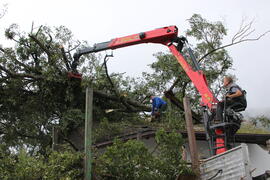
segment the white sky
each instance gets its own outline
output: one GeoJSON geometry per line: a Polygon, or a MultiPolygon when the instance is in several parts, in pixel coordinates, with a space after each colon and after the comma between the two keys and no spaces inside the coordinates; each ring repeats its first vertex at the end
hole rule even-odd
{"type": "MultiPolygon", "coordinates": [[[[114,38],[150,30],[161,27],[171,25],[177,25],[179,29],[179,35],[188,28],[188,22],[185,20],[189,18],[195,13],[200,13],[202,17],[212,21],[223,20],[228,29],[228,35],[227,42],[238,29],[243,17],[247,17],[250,20],[255,19],[254,27],[256,30],[254,37],[270,29],[270,1],[268,0],[194,0],[171,0],[169,1],[161,0],[79,0],[75,1],[67,0],[0,0],[0,5],[8,3],[8,9],[7,13],[0,21],[0,44],[5,44],[5,40],[3,35],[4,29],[13,23],[17,23],[21,29],[27,32],[30,32],[32,21],[36,26],[41,25],[55,26],[64,25],[70,29],[74,34],[75,38],[88,41],[91,44],[106,41],[114,38]]],[[[270,77],[270,59],[268,53],[270,49],[270,34],[259,41],[245,43],[228,48],[230,54],[234,61],[235,74],[239,80],[238,84],[248,91],[248,109],[270,109],[270,97],[269,99],[270,86],[268,81],[270,77]]],[[[149,71],[148,65],[156,59],[151,55],[159,51],[167,51],[166,46],[146,44],[114,50],[114,58],[109,61],[109,71],[124,72],[132,76],[139,76],[142,71],[149,71]]]]}

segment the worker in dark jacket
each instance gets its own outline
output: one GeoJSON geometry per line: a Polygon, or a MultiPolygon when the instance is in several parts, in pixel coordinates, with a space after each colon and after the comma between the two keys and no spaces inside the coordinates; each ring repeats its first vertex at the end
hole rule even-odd
{"type": "Polygon", "coordinates": [[[152,107],[152,111],[151,116],[152,114],[152,119],[158,119],[159,121],[161,114],[161,113],[165,111],[167,107],[167,103],[162,99],[158,97],[152,96],[149,98],[151,99],[152,107]]]}
{"type": "Polygon", "coordinates": [[[234,110],[236,109],[240,109],[244,110],[247,106],[247,104],[244,92],[238,85],[234,83],[232,77],[226,76],[223,80],[223,84],[226,89],[225,100],[218,103],[217,110],[217,115],[216,117],[218,121],[222,121],[223,119],[223,115],[224,106],[229,107],[230,107],[234,110]]]}

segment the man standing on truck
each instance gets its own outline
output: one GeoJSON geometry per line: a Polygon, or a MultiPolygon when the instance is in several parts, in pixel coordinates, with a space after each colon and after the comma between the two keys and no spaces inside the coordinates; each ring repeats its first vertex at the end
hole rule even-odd
{"type": "Polygon", "coordinates": [[[166,111],[167,105],[166,101],[165,101],[162,99],[158,97],[154,96],[150,96],[150,99],[152,100],[150,100],[152,104],[152,110],[151,117],[152,115],[152,120],[160,120],[160,118],[163,111],[164,113],[165,109],[166,111]]]}
{"type": "Polygon", "coordinates": [[[222,121],[223,119],[223,115],[224,106],[229,107],[231,107],[233,110],[242,111],[247,107],[247,104],[245,96],[245,91],[242,90],[241,87],[234,83],[233,78],[229,76],[225,76],[223,80],[223,85],[226,89],[225,100],[218,103],[216,115],[216,117],[218,121],[222,121]]]}

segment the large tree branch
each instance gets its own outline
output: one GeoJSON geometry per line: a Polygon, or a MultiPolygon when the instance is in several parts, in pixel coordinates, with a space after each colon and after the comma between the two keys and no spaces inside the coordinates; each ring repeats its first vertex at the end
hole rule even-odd
{"type": "Polygon", "coordinates": [[[241,24],[237,33],[233,36],[232,41],[233,42],[235,41],[242,36],[247,32],[249,31],[252,26],[253,22],[253,19],[250,23],[246,24],[245,23],[245,19],[242,19],[242,20],[241,24]]]}
{"type": "Polygon", "coordinates": [[[186,90],[187,86],[190,81],[186,81],[186,83],[185,81],[182,87],[182,91],[181,92],[183,98],[186,94],[186,90]]]}
{"type": "Polygon", "coordinates": [[[112,55],[107,55],[106,53],[106,56],[104,58],[104,63],[103,63],[105,70],[106,75],[109,82],[115,94],[119,99],[119,101],[121,101],[123,105],[127,108],[128,111],[135,111],[135,109],[127,103],[124,97],[122,97],[116,88],[109,75],[107,65],[108,59],[109,61],[108,57],[112,57],[112,55]]]}
{"type": "Polygon", "coordinates": [[[64,61],[66,66],[67,70],[70,71],[70,65],[67,57],[63,46],[60,46],[60,48],[62,55],[64,61]]]}
{"type": "Polygon", "coordinates": [[[34,36],[30,34],[29,33],[29,37],[35,42],[36,42],[36,45],[37,43],[39,47],[47,54],[49,62],[51,62],[51,52],[37,39],[36,36],[34,36]]]}
{"type": "MultiPolygon", "coordinates": [[[[79,59],[73,58],[73,62],[71,64],[71,68],[75,73],[77,68],[77,67],[79,64],[79,59]]],[[[79,44],[72,49],[68,50],[68,53],[71,58],[72,56],[70,52],[78,47],[79,47],[80,43],[79,41],[79,44]]]]}
{"type": "Polygon", "coordinates": [[[81,44],[78,40],[77,42],[79,43],[72,48],[67,50],[69,51],[66,51],[66,53],[69,53],[74,50],[78,48],[81,44]]]}
{"type": "Polygon", "coordinates": [[[22,133],[15,128],[13,128],[13,130],[15,133],[16,134],[21,137],[29,138],[32,139],[43,139],[43,137],[30,135],[22,133]]]}
{"type": "Polygon", "coordinates": [[[250,41],[254,41],[258,40],[262,37],[266,35],[266,34],[270,32],[270,31],[268,31],[258,37],[257,38],[243,39],[236,42],[231,43],[220,47],[214,49],[210,51],[200,58],[198,62],[200,62],[205,58],[211,54],[221,49],[227,48],[227,47],[235,45],[243,42],[250,41]]]}
{"type": "Polygon", "coordinates": [[[172,91],[176,85],[180,82],[181,78],[179,76],[174,82],[172,85],[167,91],[172,91]]]}
{"type": "Polygon", "coordinates": [[[38,54],[32,53],[31,52],[31,56],[34,61],[35,65],[35,68],[40,69],[41,69],[40,64],[40,60],[37,55],[38,54]]]}
{"type": "MultiPolygon", "coordinates": [[[[171,91],[165,91],[164,93],[165,97],[169,99],[171,102],[173,104],[178,107],[181,111],[185,111],[184,110],[183,102],[176,97],[175,96],[173,92],[171,91]]],[[[193,120],[197,123],[201,123],[201,119],[200,115],[196,113],[193,110],[192,112],[192,116],[193,120]]]]}
{"type": "Polygon", "coordinates": [[[256,41],[260,39],[264,36],[270,32],[270,30],[267,31],[260,35],[256,38],[248,38],[255,30],[256,29],[251,29],[252,27],[253,21],[245,25],[243,20],[238,31],[233,37],[231,43],[227,44],[226,45],[215,48],[214,48],[201,57],[198,61],[199,62],[200,62],[208,56],[213,53],[221,49],[223,49],[240,43],[248,41],[256,41]]]}
{"type": "Polygon", "coordinates": [[[0,52],[1,50],[4,54],[5,52],[5,51],[0,45],[0,52]]]}
{"type": "MultiPolygon", "coordinates": [[[[30,71],[32,69],[30,67],[19,61],[19,60],[8,55],[11,59],[12,57],[12,61],[13,60],[19,65],[30,71]]],[[[1,51],[6,54],[7,54],[6,50],[0,47],[0,51],[1,51]]]]}
{"type": "MultiPolygon", "coordinates": [[[[125,100],[128,104],[133,106],[133,107],[137,108],[141,111],[151,112],[151,107],[137,102],[138,101],[134,101],[130,99],[126,98],[125,100]]],[[[103,98],[114,101],[119,102],[121,102],[117,96],[106,93],[103,92],[98,90],[94,90],[94,95],[98,97],[103,98]]]]}
{"type": "Polygon", "coordinates": [[[43,79],[43,78],[42,76],[32,75],[34,74],[22,73],[16,73],[9,70],[4,67],[5,66],[0,65],[0,70],[4,71],[5,73],[12,77],[25,78],[39,79],[43,79]]]}
{"type": "MultiPolygon", "coordinates": [[[[60,76],[62,72],[56,64],[57,63],[53,62],[51,56],[52,56],[52,52],[48,49],[50,48],[45,47],[44,44],[41,43],[36,37],[37,36],[34,36],[30,34],[29,33],[29,37],[35,41],[33,42],[36,42],[42,50],[46,53],[48,57],[48,61],[51,66],[53,66],[58,72],[60,76]]],[[[50,38],[49,42],[47,43],[50,44],[52,40],[52,38],[50,34],[49,34],[48,34],[50,38]]]]}
{"type": "Polygon", "coordinates": [[[111,56],[106,54],[104,58],[104,62],[102,66],[104,66],[105,70],[105,73],[110,84],[116,96],[119,96],[119,94],[116,88],[115,87],[115,86],[110,77],[108,72],[107,63],[109,59],[108,57],[112,57],[111,56]]]}

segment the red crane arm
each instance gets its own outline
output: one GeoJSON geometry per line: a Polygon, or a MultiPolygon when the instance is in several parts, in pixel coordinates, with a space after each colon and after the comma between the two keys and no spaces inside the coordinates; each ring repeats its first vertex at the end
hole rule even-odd
{"type": "Polygon", "coordinates": [[[211,109],[213,104],[218,102],[209,88],[205,76],[202,71],[197,68],[193,69],[191,65],[186,61],[180,52],[183,46],[183,42],[179,41],[181,40],[178,36],[178,28],[175,26],[169,26],[149,31],[140,33],[118,38],[113,39],[110,41],[96,44],[92,47],[79,50],[74,55],[74,63],[76,64],[81,55],[90,53],[97,52],[109,49],[115,49],[129,46],[144,43],[157,43],[162,44],[167,46],[178,61],[199,92],[202,98],[202,105],[207,106],[211,109]],[[173,44],[178,44],[176,45],[173,44]]]}
{"type": "Polygon", "coordinates": [[[177,36],[178,30],[176,26],[168,26],[170,27],[165,27],[157,29],[150,31],[140,33],[127,36],[113,39],[110,41],[100,43],[96,44],[92,47],[87,48],[79,50],[74,55],[74,60],[78,59],[81,55],[90,53],[97,52],[109,49],[115,49],[143,43],[156,43],[165,44],[168,42],[172,42],[175,38],[176,40],[177,36]]]}
{"type": "Polygon", "coordinates": [[[199,92],[202,98],[202,102],[201,105],[203,106],[207,106],[211,109],[213,104],[218,102],[218,101],[215,97],[210,89],[209,89],[207,81],[205,76],[202,70],[198,70],[194,71],[190,64],[188,64],[181,53],[177,50],[176,46],[172,44],[173,45],[168,45],[169,48],[172,53],[176,58],[186,73],[193,83],[196,88],[199,92]]]}

